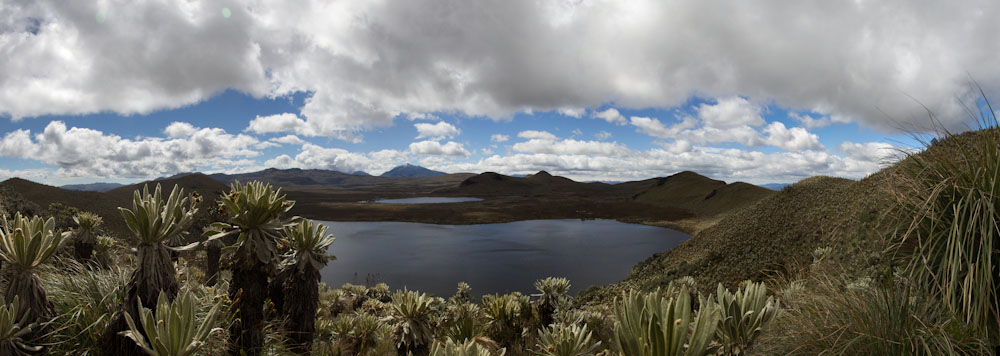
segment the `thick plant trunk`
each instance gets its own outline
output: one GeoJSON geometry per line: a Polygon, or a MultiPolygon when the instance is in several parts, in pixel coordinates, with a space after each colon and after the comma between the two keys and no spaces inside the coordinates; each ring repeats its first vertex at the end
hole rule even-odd
{"type": "Polygon", "coordinates": [[[263,331],[264,312],[263,308],[268,294],[267,266],[255,259],[248,265],[244,263],[237,264],[233,269],[233,275],[229,292],[230,298],[233,302],[233,316],[230,334],[230,354],[236,356],[256,356],[261,355],[264,340],[263,331]]]}
{"type": "MultiPolygon", "coordinates": [[[[9,286],[5,294],[5,300],[9,303],[17,296],[21,305],[26,306],[27,319],[29,323],[40,323],[48,321],[52,314],[52,306],[47,299],[46,293],[37,276],[29,270],[20,270],[15,272],[11,277],[9,286]]],[[[47,332],[41,329],[37,326],[32,332],[24,337],[30,345],[40,345],[44,344],[44,336],[47,332]]]]}
{"type": "Polygon", "coordinates": [[[205,272],[207,277],[206,286],[214,286],[217,282],[220,268],[221,252],[221,247],[210,244],[206,249],[206,270],[205,272]]]}
{"type": "Polygon", "coordinates": [[[286,281],[290,279],[295,270],[293,266],[288,266],[280,271],[270,282],[268,286],[268,296],[272,304],[273,304],[275,313],[280,314],[276,317],[281,318],[287,316],[284,312],[284,306],[286,292],[284,288],[286,281]]]}
{"type": "Polygon", "coordinates": [[[102,336],[102,352],[107,356],[138,356],[146,354],[132,340],[118,334],[128,329],[125,319],[126,311],[136,322],[138,317],[138,304],[140,300],[144,308],[154,309],[160,292],[165,292],[169,300],[173,300],[178,292],[178,285],[175,267],[171,261],[169,251],[163,246],[158,244],[152,245],[147,244],[137,247],[138,266],[131,276],[121,310],[117,313],[102,336]]]}
{"type": "Polygon", "coordinates": [[[76,256],[79,261],[84,262],[90,261],[93,255],[94,244],[79,240],[75,240],[73,244],[74,250],[76,256]]]}
{"type": "Polygon", "coordinates": [[[282,311],[287,320],[288,339],[290,343],[290,349],[294,352],[304,355],[310,354],[315,332],[315,321],[319,295],[319,288],[320,272],[308,266],[305,271],[300,271],[296,273],[291,273],[296,270],[294,265],[288,267],[288,276],[282,285],[285,299],[282,311]]]}

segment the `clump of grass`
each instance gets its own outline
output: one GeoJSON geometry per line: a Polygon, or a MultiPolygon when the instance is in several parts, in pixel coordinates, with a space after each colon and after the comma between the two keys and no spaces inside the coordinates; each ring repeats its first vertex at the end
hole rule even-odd
{"type": "Polygon", "coordinates": [[[776,319],[773,330],[765,335],[760,347],[765,354],[802,355],[976,355],[991,353],[987,344],[972,333],[945,308],[940,308],[940,301],[904,283],[889,282],[861,287],[848,287],[853,281],[846,276],[836,277],[824,275],[811,279],[806,293],[797,293],[796,302],[776,319]]]}
{"type": "Polygon", "coordinates": [[[898,198],[901,215],[908,218],[897,240],[909,276],[928,293],[937,297],[944,308],[958,316],[959,321],[986,335],[995,343],[1000,342],[1000,262],[998,255],[1000,248],[1000,133],[994,111],[987,101],[977,117],[982,130],[955,135],[945,132],[942,139],[918,154],[910,154],[902,166],[898,198]]]}

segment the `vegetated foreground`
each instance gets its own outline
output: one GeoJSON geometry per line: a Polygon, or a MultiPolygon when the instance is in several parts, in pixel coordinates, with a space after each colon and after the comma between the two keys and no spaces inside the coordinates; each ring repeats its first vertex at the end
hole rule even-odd
{"type": "MultiPolygon", "coordinates": [[[[829,354],[896,355],[990,354],[1000,345],[998,299],[1000,225],[997,192],[1000,187],[1000,134],[991,115],[985,130],[944,137],[925,150],[858,182],[822,177],[808,179],[732,211],[713,214],[717,197],[755,195],[739,186],[718,185],[700,200],[678,198],[684,182],[700,179],[689,174],[623,185],[626,199],[691,213],[694,239],[637,265],[628,279],[616,285],[592,289],[575,298],[567,294],[570,281],[556,277],[537,281],[538,295],[488,295],[474,302],[468,285],[458,284],[455,295],[446,299],[413,291],[393,291],[387,285],[327,287],[318,283],[318,271],[330,258],[325,251],[332,241],[324,227],[294,216],[293,202],[267,183],[236,184],[216,196],[161,191],[135,192],[120,215],[98,213],[102,220],[67,209],[45,211],[9,190],[0,243],[5,303],[0,309],[0,353],[187,355],[191,354],[440,355],[658,355],[829,354]],[[106,238],[100,227],[109,227],[122,219],[132,238],[106,238]],[[50,213],[58,218],[29,217],[20,213],[50,213]],[[199,218],[213,223],[206,229],[195,228],[199,218]],[[200,204],[207,198],[222,204],[200,204]]],[[[543,174],[520,179],[484,173],[438,193],[499,197],[513,190],[574,200],[599,196],[603,193],[543,174]]],[[[113,195],[91,197],[90,204],[103,199],[114,205],[113,195]]]]}

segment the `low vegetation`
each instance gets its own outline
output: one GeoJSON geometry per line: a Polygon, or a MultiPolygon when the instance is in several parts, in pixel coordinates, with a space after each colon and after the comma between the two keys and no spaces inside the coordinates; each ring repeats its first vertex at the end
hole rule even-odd
{"type": "Polygon", "coordinates": [[[537,294],[507,293],[473,298],[472,286],[459,282],[454,296],[436,296],[410,290],[393,290],[385,284],[330,287],[320,283],[319,272],[338,248],[324,226],[289,214],[294,203],[273,186],[261,182],[235,183],[218,200],[214,222],[196,223],[200,200],[176,187],[164,198],[161,188],[134,190],[131,209],[121,209],[121,219],[135,238],[108,238],[99,229],[117,218],[84,212],[60,213],[59,219],[77,218],[63,229],[54,218],[27,209],[4,213],[0,234],[4,300],[0,305],[0,354],[209,355],[536,355],[557,356],[616,355],[976,355],[994,353],[1000,343],[1000,311],[997,286],[1000,281],[1000,211],[996,197],[1000,186],[1000,134],[990,108],[981,131],[942,136],[922,152],[904,152],[896,164],[858,182],[828,177],[809,178],[718,219],[683,245],[638,264],[624,282],[569,296],[570,280],[549,277],[535,282],[537,294]]]}

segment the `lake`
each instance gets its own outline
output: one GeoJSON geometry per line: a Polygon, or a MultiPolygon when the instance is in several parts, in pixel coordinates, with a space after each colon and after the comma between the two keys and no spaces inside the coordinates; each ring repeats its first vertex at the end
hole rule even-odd
{"type": "Polygon", "coordinates": [[[551,276],[568,278],[572,284],[571,293],[576,293],[592,285],[603,285],[617,282],[627,277],[632,266],[656,253],[672,248],[691,237],[681,232],[665,228],[623,223],[612,220],[535,220],[493,224],[463,225],[445,225],[399,222],[322,222],[337,239],[331,246],[330,253],[336,256],[322,271],[322,280],[333,288],[346,283],[386,282],[393,289],[407,288],[446,297],[453,295],[458,281],[470,283],[474,295],[519,291],[528,294],[536,292],[533,286],[535,280],[551,276]]]}
{"type": "Polygon", "coordinates": [[[481,201],[484,199],[471,197],[417,197],[413,198],[389,199],[382,199],[373,201],[374,203],[397,204],[427,204],[448,203],[471,202],[481,201]]]}

